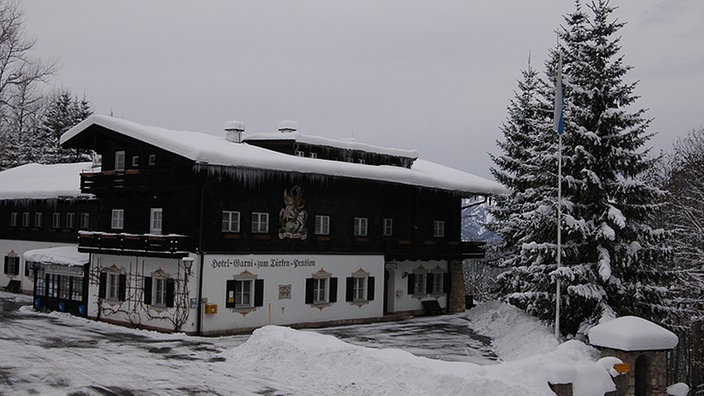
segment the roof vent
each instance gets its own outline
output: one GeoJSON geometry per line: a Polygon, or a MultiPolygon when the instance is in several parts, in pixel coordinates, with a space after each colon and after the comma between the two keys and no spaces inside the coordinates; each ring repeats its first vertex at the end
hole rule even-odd
{"type": "Polygon", "coordinates": [[[224,128],[226,139],[227,141],[235,143],[241,143],[242,138],[242,134],[246,127],[245,123],[238,121],[229,121],[225,123],[224,128]]]}
{"type": "Polygon", "coordinates": [[[278,123],[278,131],[284,133],[288,133],[297,131],[298,127],[298,122],[289,120],[285,120],[278,123]]]}

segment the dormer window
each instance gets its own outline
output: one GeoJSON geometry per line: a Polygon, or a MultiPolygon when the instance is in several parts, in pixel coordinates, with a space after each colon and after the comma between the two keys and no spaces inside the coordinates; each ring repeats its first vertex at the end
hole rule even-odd
{"type": "Polygon", "coordinates": [[[132,167],[135,167],[133,168],[139,167],[139,156],[137,155],[133,156],[132,157],[132,167]]]}

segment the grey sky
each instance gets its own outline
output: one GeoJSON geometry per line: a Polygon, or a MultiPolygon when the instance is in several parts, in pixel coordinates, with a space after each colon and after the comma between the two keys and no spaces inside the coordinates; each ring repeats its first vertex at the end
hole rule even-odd
{"type": "MultiPolygon", "coordinates": [[[[58,58],[61,68],[55,81],[78,95],[86,94],[96,113],[110,114],[148,125],[220,134],[225,120],[245,121],[248,133],[273,131],[284,118],[298,121],[301,132],[332,138],[352,137],[369,144],[418,150],[423,158],[490,178],[488,152],[497,153],[495,142],[522,69],[526,68],[529,50],[535,67],[540,69],[556,39],[555,31],[563,21],[562,15],[574,10],[574,2],[565,0],[424,1],[408,0],[385,1],[281,0],[164,1],[24,0],[27,33],[39,40],[33,54],[45,58],[58,58]]],[[[640,81],[636,93],[642,97],[637,106],[650,109],[647,116],[655,118],[650,131],[659,133],[650,143],[657,151],[670,148],[674,139],[704,125],[704,107],[700,92],[704,87],[704,2],[697,0],[611,0],[619,7],[615,15],[628,25],[621,31],[625,63],[634,67],[627,81],[640,81]]]]}

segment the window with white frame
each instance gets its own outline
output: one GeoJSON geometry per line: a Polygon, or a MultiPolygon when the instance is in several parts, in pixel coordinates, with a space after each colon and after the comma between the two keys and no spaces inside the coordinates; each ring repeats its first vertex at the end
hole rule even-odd
{"type": "Polygon", "coordinates": [[[70,277],[71,281],[71,294],[70,299],[74,301],[83,301],[83,277],[70,277]]]}
{"type": "Polygon", "coordinates": [[[16,227],[17,225],[18,213],[16,212],[12,212],[10,215],[10,226],[12,227],[16,227]]]}
{"type": "Polygon", "coordinates": [[[427,292],[435,294],[444,293],[444,274],[441,272],[434,272],[429,274],[431,277],[431,289],[427,292]]]}
{"type": "Polygon", "coordinates": [[[297,156],[301,157],[305,157],[305,152],[300,150],[296,150],[295,153],[297,156]]]}
{"type": "Polygon", "coordinates": [[[445,233],[445,222],[441,220],[435,220],[433,223],[433,237],[444,237],[445,233]]]}
{"type": "Polygon", "coordinates": [[[106,294],[105,296],[107,299],[118,300],[120,296],[120,274],[110,272],[112,273],[107,273],[106,284],[106,294]]]}
{"type": "Polygon", "coordinates": [[[252,220],[251,229],[253,233],[268,233],[269,219],[269,214],[261,212],[252,212],[252,220]]]}
{"type": "Polygon", "coordinates": [[[82,229],[86,229],[90,228],[90,213],[86,212],[82,212],[81,214],[80,221],[80,228],[82,229]]]}
{"type": "Polygon", "coordinates": [[[154,305],[165,305],[166,293],[166,279],[158,277],[153,279],[153,301],[154,305]]]}
{"type": "Polygon", "coordinates": [[[367,218],[355,217],[354,220],[354,228],[353,232],[354,236],[367,236],[367,228],[368,220],[367,218]]]}
{"type": "Polygon", "coordinates": [[[315,234],[320,235],[329,235],[330,231],[330,217],[326,215],[315,215],[315,234]]]}
{"type": "Polygon", "coordinates": [[[156,165],[156,154],[150,154],[148,157],[148,162],[149,166],[153,166],[156,165]]]}
{"type": "Polygon", "coordinates": [[[222,211],[222,225],[221,230],[224,232],[240,232],[240,212],[236,211],[222,211]]]}
{"type": "Polygon", "coordinates": [[[163,208],[151,208],[150,213],[150,234],[161,234],[162,232],[163,208]]]}
{"type": "Polygon", "coordinates": [[[391,236],[393,232],[393,220],[390,218],[384,218],[383,221],[383,236],[391,236]]]}
{"type": "Polygon", "coordinates": [[[331,274],[321,270],[310,278],[306,279],[305,296],[305,303],[314,305],[329,304],[337,301],[337,277],[331,277],[331,274]]]}
{"type": "Polygon", "coordinates": [[[144,277],[143,285],[144,304],[160,307],[174,307],[175,280],[162,270],[160,269],[148,277],[144,277]]]}
{"type": "Polygon", "coordinates": [[[42,226],[43,214],[42,212],[36,212],[34,218],[34,226],[36,227],[40,227],[42,226]]]}
{"type": "Polygon", "coordinates": [[[124,228],[124,209],[113,209],[111,213],[111,228],[114,229],[120,230],[124,228]]]}
{"type": "Polygon", "coordinates": [[[115,152],[115,162],[114,167],[116,171],[123,171],[125,168],[125,151],[123,150],[119,150],[115,152]]]}
{"type": "Polygon", "coordinates": [[[228,280],[226,286],[226,308],[245,309],[249,309],[263,306],[263,297],[264,281],[261,279],[256,279],[256,276],[248,272],[244,272],[234,277],[235,279],[228,280]]]}
{"type": "Polygon", "coordinates": [[[310,153],[310,158],[314,158],[312,159],[318,158],[318,157],[317,153],[313,152],[310,153]]]}
{"type": "Polygon", "coordinates": [[[60,224],[61,214],[58,212],[54,212],[52,215],[52,228],[60,228],[60,224]]]}
{"type": "Polygon", "coordinates": [[[28,212],[23,212],[22,215],[22,226],[25,227],[29,227],[30,225],[30,213],[28,212]]]}
{"type": "Polygon", "coordinates": [[[65,228],[67,228],[71,229],[75,228],[75,212],[67,212],[66,215],[66,221],[65,228]]]}
{"type": "Polygon", "coordinates": [[[134,155],[133,157],[132,155],[132,167],[137,168],[135,167],[139,167],[139,157],[138,155],[134,155]]]}
{"type": "Polygon", "coordinates": [[[412,273],[408,274],[408,294],[413,295],[426,294],[427,278],[427,272],[423,269],[419,268],[412,273]]]}

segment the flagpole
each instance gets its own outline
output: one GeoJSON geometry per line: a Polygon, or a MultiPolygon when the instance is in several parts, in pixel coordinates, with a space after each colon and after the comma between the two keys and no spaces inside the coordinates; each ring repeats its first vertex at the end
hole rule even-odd
{"type": "MultiPolygon", "coordinates": [[[[556,74],[555,95],[554,124],[554,130],[558,135],[558,174],[557,221],[557,242],[556,257],[557,269],[561,268],[561,206],[562,190],[561,186],[562,174],[562,134],[564,130],[563,116],[564,96],[562,84],[562,55],[560,51],[556,74]]],[[[555,329],[555,336],[558,340],[560,336],[560,319],[561,297],[561,283],[559,272],[556,277],[555,329]]]]}

